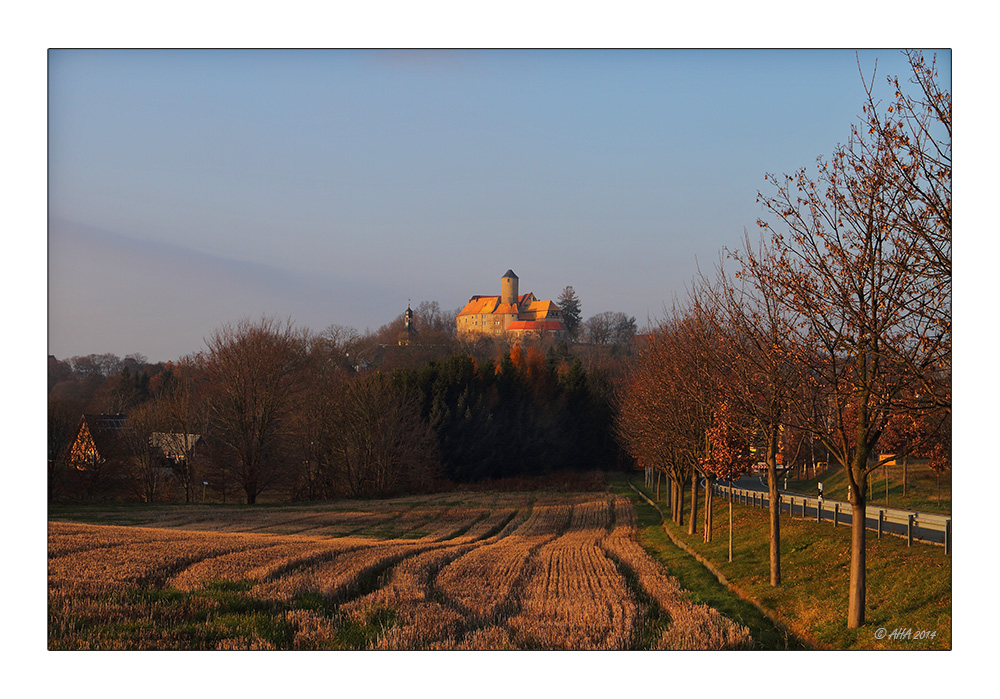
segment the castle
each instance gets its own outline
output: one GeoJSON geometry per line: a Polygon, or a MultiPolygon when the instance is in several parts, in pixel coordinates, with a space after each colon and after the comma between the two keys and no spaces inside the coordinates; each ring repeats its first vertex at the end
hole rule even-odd
{"type": "Polygon", "coordinates": [[[508,270],[501,279],[501,294],[487,296],[477,295],[472,297],[456,318],[458,337],[469,337],[476,334],[551,337],[566,337],[567,331],[561,309],[551,300],[539,300],[531,293],[518,295],[518,277],[512,270],[508,270]]]}

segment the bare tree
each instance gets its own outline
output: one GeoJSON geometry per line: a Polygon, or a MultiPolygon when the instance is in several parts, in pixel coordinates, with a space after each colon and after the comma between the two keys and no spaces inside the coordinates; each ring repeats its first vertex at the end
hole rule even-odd
{"type": "Polygon", "coordinates": [[[373,372],[356,378],[347,385],[340,406],[340,417],[335,446],[339,454],[342,472],[350,496],[378,496],[428,487],[437,474],[438,464],[435,435],[421,418],[418,406],[380,372],[373,372]]]}
{"type": "Polygon", "coordinates": [[[206,372],[212,391],[209,402],[209,415],[214,437],[226,448],[222,451],[232,460],[232,469],[245,493],[247,504],[254,504],[263,490],[279,482],[286,473],[287,456],[279,447],[289,428],[293,396],[301,389],[303,378],[299,372],[305,353],[301,333],[295,330],[290,320],[283,323],[273,318],[265,317],[255,323],[245,320],[221,328],[207,341],[206,372]]]}
{"type": "Polygon", "coordinates": [[[636,334],[636,317],[631,317],[622,312],[608,311],[594,315],[582,324],[582,329],[584,337],[587,341],[596,344],[620,347],[627,345],[636,334]]]}
{"type": "Polygon", "coordinates": [[[69,467],[68,460],[69,448],[80,427],[80,417],[83,411],[81,402],[50,397],[48,401],[47,445],[48,467],[48,496],[51,501],[61,494],[63,481],[65,480],[66,471],[69,467]]]}
{"type": "Polygon", "coordinates": [[[120,433],[120,437],[125,455],[125,465],[130,491],[143,502],[154,502],[161,496],[167,472],[161,458],[161,452],[152,445],[151,438],[153,433],[164,429],[165,422],[162,406],[153,402],[149,402],[134,408],[127,417],[120,433]]]}
{"type": "Polygon", "coordinates": [[[354,327],[332,324],[325,329],[320,335],[311,339],[311,345],[314,351],[320,353],[324,358],[324,364],[351,369],[358,362],[358,354],[362,344],[362,337],[354,327]]]}
{"type": "Polygon", "coordinates": [[[937,347],[925,354],[932,360],[926,364],[917,363],[907,344],[898,347],[887,337],[882,350],[920,381],[923,395],[950,412],[951,404],[950,378],[951,356],[952,238],[951,222],[952,200],[952,95],[938,80],[935,56],[928,62],[920,51],[905,51],[910,67],[909,87],[895,75],[887,79],[895,94],[885,109],[875,98],[875,74],[869,82],[863,80],[867,97],[862,125],[854,129],[856,137],[863,128],[871,138],[858,140],[864,156],[878,161],[904,195],[897,223],[912,239],[908,253],[900,263],[909,266],[908,274],[918,275],[927,280],[921,295],[913,300],[908,312],[927,318],[935,329],[931,338],[937,347]]]}
{"type": "Polygon", "coordinates": [[[172,368],[170,384],[164,388],[163,394],[155,399],[163,413],[165,433],[172,435],[169,439],[171,450],[170,467],[184,490],[186,502],[191,502],[198,475],[197,470],[205,460],[203,449],[203,436],[208,433],[209,417],[206,395],[207,390],[204,364],[196,357],[184,357],[172,368]]]}
{"type": "Polygon", "coordinates": [[[699,353],[709,344],[699,336],[706,329],[694,313],[675,310],[671,317],[661,323],[640,349],[621,390],[616,428],[631,455],[640,463],[664,473],[670,482],[670,505],[673,521],[683,526],[684,486],[690,480],[693,501],[688,531],[693,534],[696,530],[698,467],[706,449],[705,432],[709,426],[716,396],[708,372],[711,368],[699,353]]]}
{"type": "Polygon", "coordinates": [[[892,413],[920,391],[913,391],[927,371],[942,367],[948,352],[937,311],[946,301],[940,281],[926,271],[926,244],[911,224],[912,188],[894,164],[902,157],[899,143],[864,125],[854,129],[847,145],[838,147],[830,161],[819,161],[815,178],[803,169],[782,179],[767,176],[777,193],[758,198],[781,225],[780,230],[762,220],[759,225],[772,236],[767,252],[750,264],[755,275],[774,287],[786,311],[795,317],[789,344],[789,356],[809,379],[799,400],[792,401],[789,422],[816,435],[845,470],[853,513],[848,616],[849,629],[864,625],[866,581],[865,512],[868,476],[880,463],[871,457],[892,413]]]}
{"type": "Polygon", "coordinates": [[[750,450],[753,431],[744,415],[732,410],[728,402],[723,399],[714,411],[712,426],[706,430],[707,454],[699,460],[703,472],[730,483],[729,510],[729,561],[733,561],[733,509],[732,482],[750,471],[753,461],[750,450]]]}
{"type": "Polygon", "coordinates": [[[341,407],[348,377],[355,373],[350,358],[357,335],[352,329],[343,332],[341,326],[333,326],[320,335],[309,338],[309,349],[306,368],[309,378],[302,392],[297,395],[293,424],[298,481],[295,490],[295,498],[314,500],[333,497],[347,493],[339,478],[339,441],[344,427],[341,421],[341,407]]]}
{"type": "Polygon", "coordinates": [[[733,277],[728,276],[720,262],[714,284],[700,278],[698,299],[707,306],[703,313],[714,329],[712,336],[714,347],[705,353],[709,360],[719,362],[717,374],[726,374],[721,389],[731,410],[741,414],[754,425],[763,442],[763,454],[768,476],[770,585],[778,586],[781,579],[780,552],[780,500],[777,469],[780,432],[789,392],[794,382],[794,365],[788,361],[787,339],[791,331],[792,320],[776,295],[777,290],[766,277],[757,273],[763,268],[756,263],[766,251],[753,249],[747,236],[744,250],[730,254],[742,264],[733,277]]]}

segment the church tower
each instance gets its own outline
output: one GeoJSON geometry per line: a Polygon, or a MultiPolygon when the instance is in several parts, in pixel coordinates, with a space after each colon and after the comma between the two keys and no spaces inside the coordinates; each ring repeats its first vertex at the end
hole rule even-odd
{"type": "Polygon", "coordinates": [[[501,280],[501,296],[500,303],[505,304],[517,304],[519,296],[518,291],[518,277],[510,268],[504,275],[501,280]]]}
{"type": "Polygon", "coordinates": [[[408,306],[404,314],[404,330],[399,334],[398,344],[401,346],[407,346],[417,333],[414,323],[414,314],[408,303],[408,306]]]}

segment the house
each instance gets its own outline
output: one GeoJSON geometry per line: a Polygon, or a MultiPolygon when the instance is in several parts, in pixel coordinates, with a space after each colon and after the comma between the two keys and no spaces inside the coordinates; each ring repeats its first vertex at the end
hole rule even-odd
{"type": "Polygon", "coordinates": [[[550,337],[566,337],[567,330],[561,309],[552,300],[538,300],[533,293],[519,294],[519,277],[509,269],[501,279],[501,295],[477,295],[472,297],[456,318],[457,332],[460,338],[469,338],[477,335],[500,335],[550,337]]]}
{"type": "Polygon", "coordinates": [[[162,458],[175,464],[179,464],[194,457],[196,453],[205,443],[201,435],[195,434],[153,432],[150,436],[150,446],[157,450],[162,458]]]}
{"type": "Polygon", "coordinates": [[[70,448],[70,463],[78,470],[94,469],[103,463],[119,456],[121,452],[120,434],[125,421],[125,416],[120,414],[84,414],[81,420],[80,426],[70,448]]]}

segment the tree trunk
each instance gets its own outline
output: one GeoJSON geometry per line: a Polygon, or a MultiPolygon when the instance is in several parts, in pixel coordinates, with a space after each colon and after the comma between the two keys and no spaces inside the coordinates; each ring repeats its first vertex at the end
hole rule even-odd
{"type": "Polygon", "coordinates": [[[780,563],[780,497],[774,465],[769,459],[768,469],[769,515],[769,552],[770,574],[770,585],[775,587],[779,585],[781,580],[780,563]]]}
{"type": "Polygon", "coordinates": [[[678,505],[678,519],[677,523],[679,527],[683,527],[684,523],[684,516],[685,494],[682,480],[677,482],[675,488],[677,495],[676,494],[678,505]]]}
{"type": "Polygon", "coordinates": [[[770,572],[770,586],[777,587],[781,582],[780,564],[780,497],[777,480],[776,457],[778,432],[776,424],[770,431],[766,457],[767,461],[769,504],[769,550],[770,572]]]}
{"type": "Polygon", "coordinates": [[[689,527],[688,531],[689,535],[694,535],[697,531],[698,486],[698,470],[692,467],[691,472],[691,509],[689,521],[689,527]]]}
{"type": "Polygon", "coordinates": [[[733,505],[732,486],[732,482],[730,479],[729,506],[729,562],[732,562],[733,558],[733,505]]]}
{"type": "Polygon", "coordinates": [[[866,504],[864,488],[850,483],[853,479],[857,484],[862,481],[862,474],[857,468],[855,477],[849,479],[849,500],[852,507],[852,522],[848,620],[848,628],[859,628],[864,625],[865,617],[866,577],[866,504]]]}
{"type": "Polygon", "coordinates": [[[706,477],[705,505],[704,542],[711,542],[712,538],[713,512],[713,501],[714,495],[711,481],[706,477]]]}
{"type": "Polygon", "coordinates": [[[246,503],[249,505],[255,505],[258,491],[256,479],[251,477],[244,479],[244,488],[246,496],[246,503]]]}
{"type": "Polygon", "coordinates": [[[656,499],[658,503],[660,500],[660,489],[661,473],[658,469],[657,473],[656,484],[656,499]]]}

